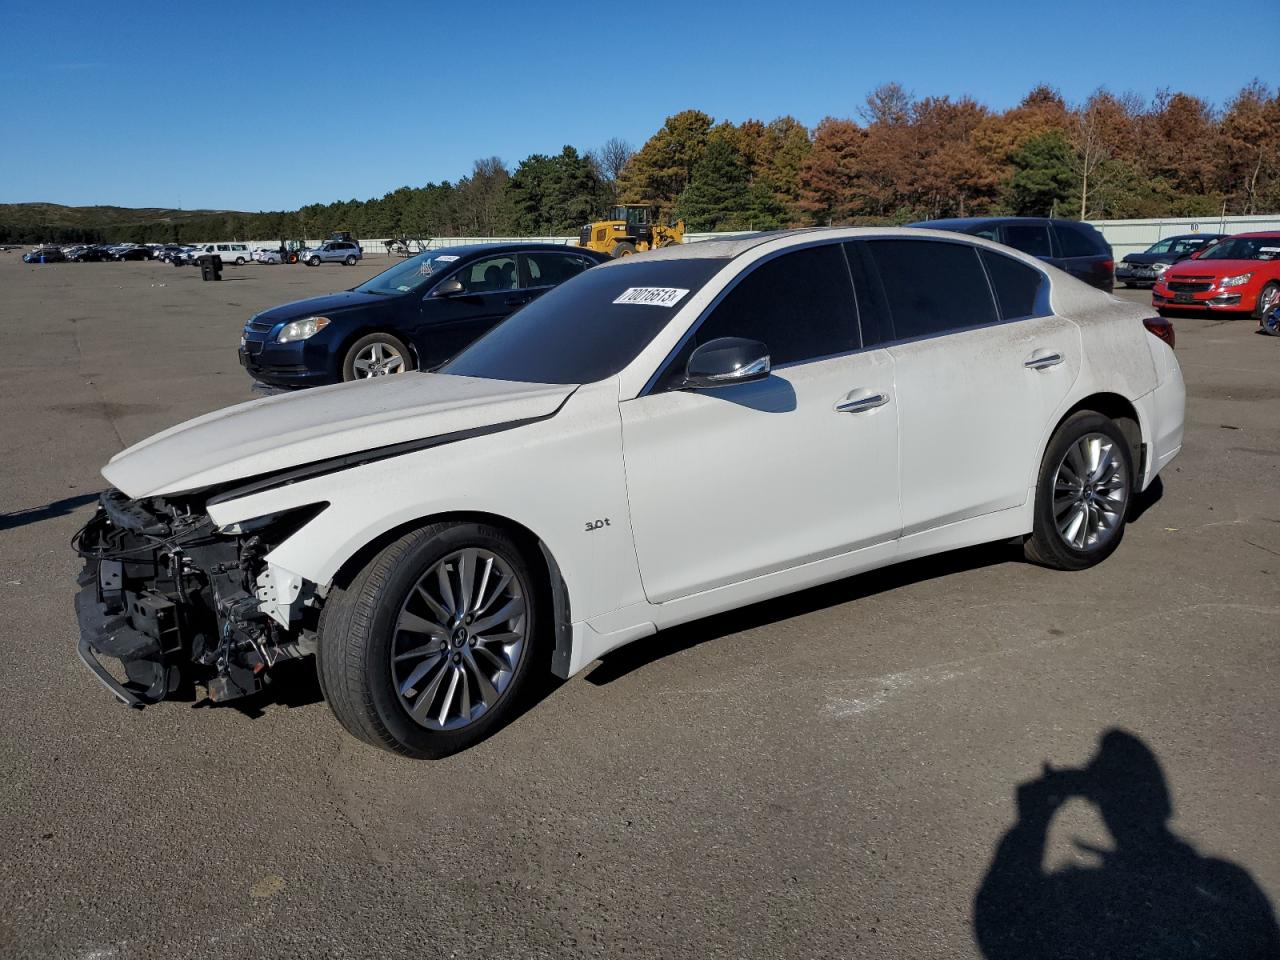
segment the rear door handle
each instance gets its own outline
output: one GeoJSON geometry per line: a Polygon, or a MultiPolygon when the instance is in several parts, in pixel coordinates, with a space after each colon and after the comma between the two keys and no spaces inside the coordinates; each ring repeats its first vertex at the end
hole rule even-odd
{"type": "Polygon", "coordinates": [[[1036,350],[1028,359],[1024,361],[1024,367],[1035,370],[1045,369],[1062,363],[1064,359],[1060,353],[1043,350],[1036,350]]]}
{"type": "Polygon", "coordinates": [[[849,413],[855,413],[868,411],[889,403],[889,396],[883,393],[875,393],[864,391],[853,391],[845,399],[837,403],[834,408],[836,412],[849,413]]]}
{"type": "Polygon", "coordinates": [[[514,297],[510,297],[504,300],[504,305],[511,306],[518,306],[526,304],[530,301],[531,297],[527,296],[516,296],[514,297]]]}

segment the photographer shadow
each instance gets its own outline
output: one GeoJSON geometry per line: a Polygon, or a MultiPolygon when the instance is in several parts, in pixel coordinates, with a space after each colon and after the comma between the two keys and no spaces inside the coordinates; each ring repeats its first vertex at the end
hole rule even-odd
{"type": "Polygon", "coordinates": [[[1046,765],[1043,776],[1017,789],[1018,822],[1004,835],[974,902],[974,934],[986,960],[1047,960],[1053,958],[1098,958],[1134,960],[1199,960],[1203,958],[1250,960],[1280,957],[1280,930],[1271,904],[1247,870],[1231,862],[1203,856],[1167,828],[1174,808],[1158,759],[1138,737],[1116,729],[1103,734],[1096,757],[1082,770],[1053,770],[1046,765]],[[1069,867],[1048,873],[1043,866],[1050,823],[1062,804],[1076,796],[1094,804],[1114,841],[1114,849],[1100,850],[1076,840],[1077,847],[1102,860],[1098,867],[1069,867]]]}

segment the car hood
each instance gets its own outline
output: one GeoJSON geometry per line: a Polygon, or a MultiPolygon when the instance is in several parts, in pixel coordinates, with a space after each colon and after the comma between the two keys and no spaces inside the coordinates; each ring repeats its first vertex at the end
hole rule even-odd
{"type": "Polygon", "coordinates": [[[1122,262],[1141,265],[1149,265],[1159,263],[1172,263],[1177,260],[1180,255],[1166,253],[1160,254],[1138,253],[1125,255],[1122,262]]]}
{"type": "Polygon", "coordinates": [[[577,387],[570,385],[535,384],[436,374],[414,373],[340,384],[266,398],[222,409],[163,431],[115,455],[101,473],[110,483],[132,498],[187,492],[388,446],[553,415],[577,387]]]}
{"type": "Polygon", "coordinates": [[[352,308],[394,302],[395,297],[351,291],[343,291],[338,293],[291,302],[262,311],[257,316],[259,320],[277,322],[352,308]]]}
{"type": "Polygon", "coordinates": [[[1220,277],[1237,275],[1245,273],[1255,273],[1269,265],[1269,261],[1249,260],[1236,260],[1216,259],[1207,261],[1201,259],[1182,261],[1170,268],[1165,274],[1166,279],[1178,277],[1191,276],[1203,277],[1208,276],[1220,277]]]}

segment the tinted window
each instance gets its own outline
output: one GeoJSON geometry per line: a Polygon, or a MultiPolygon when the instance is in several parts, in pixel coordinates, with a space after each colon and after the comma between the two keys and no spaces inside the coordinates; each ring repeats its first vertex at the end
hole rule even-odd
{"type": "Polygon", "coordinates": [[[1082,227],[1065,224],[1054,224],[1054,228],[1062,258],[1097,256],[1102,253],[1099,243],[1082,227]]]}
{"type": "Polygon", "coordinates": [[[461,269],[455,276],[462,284],[467,293],[476,294],[515,289],[517,285],[516,261],[513,254],[481,259],[461,269]]]}
{"type": "Polygon", "coordinates": [[[553,252],[539,251],[523,255],[528,275],[527,282],[529,286],[546,286],[558,284],[582,272],[589,265],[585,258],[568,254],[553,252]]]}
{"type": "Polygon", "coordinates": [[[1045,278],[1039,271],[1023,263],[989,250],[982,250],[980,254],[995,292],[1001,320],[1011,320],[1040,315],[1037,306],[1038,295],[1045,278]]]}
{"type": "Polygon", "coordinates": [[[866,244],[881,281],[892,320],[895,338],[901,340],[937,334],[996,321],[997,316],[989,285],[975,248],[967,244],[911,240],[871,240],[866,244]]]}
{"type": "Polygon", "coordinates": [[[710,258],[662,260],[630,259],[587,271],[543,294],[482,337],[439,371],[443,373],[517,381],[568,384],[591,383],[615,375],[634,359],[677,312],[676,308],[698,292],[728,261],[710,258]],[[686,290],[671,307],[614,302],[630,288],[657,287],[686,290]]]}
{"type": "Polygon", "coordinates": [[[1003,242],[1008,245],[1033,256],[1044,257],[1053,256],[1048,229],[1045,225],[1008,223],[1003,226],[1003,242]]]}
{"type": "Polygon", "coordinates": [[[855,307],[849,273],[841,245],[831,244],[785,254],[759,265],[739,281],[698,328],[694,340],[698,345],[720,337],[743,337],[760,341],[768,346],[772,364],[776,366],[848,352],[858,348],[855,307]]]}

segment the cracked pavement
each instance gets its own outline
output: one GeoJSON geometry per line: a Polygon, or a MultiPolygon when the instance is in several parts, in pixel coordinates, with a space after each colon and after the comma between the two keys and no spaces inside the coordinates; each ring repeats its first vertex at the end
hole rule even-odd
{"type": "MultiPolygon", "coordinates": [[[[1084,764],[1107,728],[1121,727],[1141,738],[1159,758],[1173,795],[1172,829],[1199,850],[1242,866],[1275,905],[1280,899],[1280,772],[1275,761],[1280,701],[1280,340],[1255,335],[1252,321],[1175,319],[1189,402],[1186,448],[1114,557],[1092,570],[1070,575],[1029,566],[1001,545],[918,561],[682,627],[628,647],[553,690],[507,729],[471,751],[434,764],[409,761],[361,745],[341,732],[306,669],[297,670],[251,710],[171,704],[134,713],[118,705],[77,660],[72,599],[78,564],[67,544],[103,484],[96,471],[117,449],[178,421],[251,396],[234,351],[245,317],[269,305],[354,284],[386,264],[374,258],[356,268],[228,267],[224,283],[200,283],[196,271],[146,263],[22,266],[15,253],[0,254],[0,644],[0,957],[491,957],[977,956],[971,907],[999,840],[1015,819],[1014,789],[1043,768],[1084,764]]],[[[1149,303],[1145,290],[1118,294],[1149,303]]]]}

